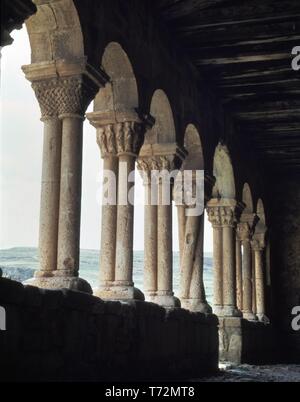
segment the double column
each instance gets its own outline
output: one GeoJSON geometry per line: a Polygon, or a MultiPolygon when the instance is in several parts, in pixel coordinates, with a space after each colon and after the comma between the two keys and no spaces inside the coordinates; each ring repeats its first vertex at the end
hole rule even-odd
{"type": "Polygon", "coordinates": [[[35,64],[22,67],[27,77],[31,82],[40,106],[44,125],[44,137],[40,216],[39,247],[40,269],[36,271],[34,279],[29,281],[32,284],[44,288],[71,288],[91,293],[91,289],[88,283],[79,277],[80,216],[81,204],[82,143],[82,124],[86,107],[102,84],[101,77],[94,78],[86,72],[84,59],[79,62],[71,65],[64,62],[43,64],[44,65],[35,64]]]}
{"type": "Polygon", "coordinates": [[[207,204],[208,217],[213,227],[213,253],[214,275],[214,305],[213,309],[215,314],[222,316],[240,316],[241,314],[236,305],[236,281],[235,234],[236,210],[237,204],[235,200],[227,199],[211,199],[207,204]]]}
{"type": "Polygon", "coordinates": [[[104,299],[129,300],[136,299],[144,300],[144,296],[140,290],[134,287],[133,278],[133,233],[134,211],[134,183],[135,163],[137,155],[143,142],[144,134],[144,125],[138,118],[119,122],[115,119],[108,122],[106,117],[100,112],[92,112],[87,116],[93,126],[97,127],[97,142],[100,148],[102,157],[104,161],[102,216],[100,267],[100,276],[99,287],[93,292],[98,296],[104,299]],[[106,193],[110,193],[108,199],[106,193]]]}
{"type": "Polygon", "coordinates": [[[138,162],[138,166],[143,177],[146,194],[145,201],[145,219],[144,226],[145,240],[144,238],[145,246],[144,289],[147,300],[154,302],[168,308],[179,307],[181,302],[174,296],[173,289],[173,264],[172,241],[172,182],[175,178],[173,172],[177,173],[176,169],[179,160],[180,162],[185,155],[174,143],[168,146],[169,151],[164,154],[159,154],[160,149],[158,145],[153,147],[147,144],[142,147],[138,162]]]}
{"type": "Polygon", "coordinates": [[[252,260],[252,252],[250,240],[251,240],[251,229],[248,222],[242,222],[238,224],[238,233],[241,240],[242,252],[242,294],[243,318],[250,320],[256,320],[256,317],[253,311],[253,283],[252,260]]]}

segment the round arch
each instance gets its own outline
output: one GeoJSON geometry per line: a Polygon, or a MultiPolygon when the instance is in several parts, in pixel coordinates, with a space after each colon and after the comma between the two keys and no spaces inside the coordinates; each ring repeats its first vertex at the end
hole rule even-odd
{"type": "Polygon", "coordinates": [[[152,99],[150,108],[150,112],[151,116],[155,119],[155,123],[151,130],[148,130],[145,137],[145,144],[151,144],[176,143],[176,133],[174,120],[172,111],[170,103],[167,96],[163,90],[157,89],[154,93],[152,99]]]}
{"type": "Polygon", "coordinates": [[[236,193],[234,175],[232,164],[229,152],[227,146],[219,143],[216,148],[214,156],[213,169],[213,174],[216,180],[212,193],[214,198],[220,198],[235,199],[236,193]]]}
{"type": "Polygon", "coordinates": [[[257,205],[256,212],[259,218],[259,223],[263,223],[261,224],[266,225],[265,211],[264,208],[263,201],[260,199],[258,199],[257,205]]]}
{"type": "Polygon", "coordinates": [[[253,213],[253,200],[251,191],[250,187],[248,183],[245,183],[243,187],[242,196],[242,200],[245,205],[245,207],[244,212],[249,213],[253,213]]]}
{"type": "Polygon", "coordinates": [[[199,133],[197,129],[193,124],[189,124],[186,128],[185,132],[184,141],[184,146],[188,153],[188,154],[183,163],[183,169],[192,170],[204,170],[204,163],[203,150],[201,142],[199,133]]]}
{"type": "Polygon", "coordinates": [[[132,65],[126,53],[121,46],[121,45],[115,42],[110,42],[106,47],[102,59],[102,67],[110,79],[107,83],[104,88],[101,88],[96,97],[94,103],[94,110],[99,112],[111,114],[113,112],[117,114],[119,121],[123,117],[127,119],[131,116],[127,115],[131,113],[135,116],[139,105],[138,89],[136,80],[132,65]]]}
{"type": "Polygon", "coordinates": [[[75,6],[72,0],[60,0],[56,1],[48,0],[33,0],[37,7],[37,12],[26,21],[26,25],[29,37],[31,48],[31,63],[39,63],[47,61],[51,61],[60,59],[69,60],[76,60],[84,57],[84,41],[78,14],[75,6]]]}

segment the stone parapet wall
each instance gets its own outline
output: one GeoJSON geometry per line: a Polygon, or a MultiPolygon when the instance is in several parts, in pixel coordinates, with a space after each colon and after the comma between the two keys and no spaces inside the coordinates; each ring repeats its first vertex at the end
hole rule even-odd
{"type": "Polygon", "coordinates": [[[1,366],[0,381],[65,380],[97,381],[106,380],[134,380],[179,378],[192,377],[217,370],[218,360],[218,322],[216,316],[190,312],[183,309],[167,310],[153,303],[143,302],[122,303],[115,301],[105,302],[98,298],[84,293],[68,290],[45,290],[25,285],[0,277],[0,305],[6,309],[6,331],[0,331],[0,346],[1,366]]]}
{"type": "Polygon", "coordinates": [[[219,343],[220,347],[219,351],[220,355],[220,361],[225,361],[240,364],[246,363],[249,364],[268,364],[278,362],[278,357],[280,353],[278,340],[276,332],[271,324],[267,324],[257,321],[249,321],[241,318],[234,317],[230,318],[219,318],[219,343]]]}

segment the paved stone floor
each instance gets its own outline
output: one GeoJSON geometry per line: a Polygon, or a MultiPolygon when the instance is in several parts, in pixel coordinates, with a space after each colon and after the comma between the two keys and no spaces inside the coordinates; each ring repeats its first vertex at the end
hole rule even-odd
{"type": "Polygon", "coordinates": [[[242,365],[236,366],[230,365],[226,365],[220,364],[220,374],[214,377],[198,379],[192,381],[199,382],[300,382],[300,365],[272,365],[260,366],[242,365]]]}

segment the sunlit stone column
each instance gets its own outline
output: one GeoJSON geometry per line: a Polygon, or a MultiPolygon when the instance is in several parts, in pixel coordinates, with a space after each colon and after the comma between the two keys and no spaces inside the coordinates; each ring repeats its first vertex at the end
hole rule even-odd
{"type": "Polygon", "coordinates": [[[92,125],[97,129],[97,143],[100,149],[103,162],[103,187],[101,211],[102,215],[101,224],[100,268],[99,282],[98,286],[94,291],[95,295],[104,299],[110,299],[114,297],[114,291],[112,288],[114,284],[115,276],[116,235],[117,221],[117,196],[118,174],[118,163],[116,140],[117,125],[112,122],[107,122],[105,118],[101,112],[93,112],[86,115],[92,125]]]}
{"type": "Polygon", "coordinates": [[[43,164],[39,245],[41,270],[37,272],[33,284],[46,288],[58,288],[65,287],[91,292],[90,286],[78,277],[79,259],[80,204],[81,188],[81,158],[82,136],[82,121],[86,107],[104,81],[104,77],[96,71],[88,72],[85,58],[75,61],[69,62],[62,60],[33,64],[22,67],[27,79],[32,82],[32,86],[39,102],[45,127],[44,132],[43,164]]]}
{"type": "Polygon", "coordinates": [[[251,243],[255,258],[255,280],[256,302],[257,316],[260,321],[267,323],[269,323],[269,319],[266,315],[265,306],[265,286],[264,271],[263,256],[263,252],[265,247],[264,240],[260,239],[254,238],[251,243]]]}
{"type": "MultiPolygon", "coordinates": [[[[177,202],[178,213],[183,215],[179,221],[179,225],[183,227],[179,230],[183,231],[181,250],[180,267],[181,280],[180,281],[181,288],[180,295],[181,306],[189,310],[206,313],[211,313],[211,309],[206,300],[203,278],[203,247],[204,225],[204,176],[200,175],[198,177],[195,171],[187,173],[191,174],[190,179],[187,175],[182,186],[176,181],[175,186],[174,197],[177,202]]],[[[184,170],[182,175],[184,178],[184,170]]]]}
{"type": "Polygon", "coordinates": [[[138,121],[126,121],[123,123],[118,124],[116,138],[119,163],[118,198],[117,221],[116,246],[116,257],[115,280],[114,284],[116,294],[118,299],[139,299],[143,300],[144,296],[140,290],[134,287],[133,278],[133,237],[134,201],[134,180],[135,162],[144,138],[144,127],[142,123],[138,121]]]}
{"type": "Polygon", "coordinates": [[[239,235],[241,239],[243,249],[242,262],[243,291],[243,318],[250,320],[255,320],[256,318],[252,308],[253,307],[252,292],[252,253],[250,241],[251,235],[249,224],[247,222],[239,223],[238,228],[239,235]]]}
{"type": "Polygon", "coordinates": [[[235,238],[235,214],[236,202],[233,200],[228,200],[228,205],[221,208],[221,215],[223,232],[222,237],[223,235],[223,316],[240,316],[241,314],[236,305],[236,277],[235,238]]]}
{"type": "MultiPolygon", "coordinates": [[[[56,269],[57,257],[58,225],[59,209],[60,179],[61,149],[61,123],[57,116],[55,108],[49,109],[43,112],[42,120],[44,124],[44,135],[43,148],[42,171],[41,195],[40,210],[39,235],[39,257],[40,269],[35,272],[35,278],[30,284],[42,287],[50,281],[46,279],[52,277],[53,273],[56,269]]],[[[37,94],[39,95],[39,100],[44,95],[43,86],[37,90],[37,86],[34,86],[37,94]]]]}
{"type": "Polygon", "coordinates": [[[236,236],[236,283],[237,301],[237,305],[238,309],[242,310],[243,289],[242,272],[242,256],[241,241],[238,234],[238,230],[236,236]]]}
{"type": "Polygon", "coordinates": [[[213,312],[218,315],[222,315],[223,307],[223,247],[222,245],[223,241],[221,221],[220,210],[219,206],[215,205],[214,200],[210,200],[207,205],[208,218],[213,228],[213,312]]]}
{"type": "Polygon", "coordinates": [[[147,158],[139,158],[138,163],[138,167],[143,179],[145,195],[144,218],[144,279],[144,291],[146,300],[154,302],[157,291],[157,233],[158,229],[157,224],[157,190],[154,186],[152,189],[151,178],[151,172],[154,167],[151,159],[147,158]]]}
{"type": "Polygon", "coordinates": [[[232,199],[221,199],[211,199],[207,204],[208,215],[209,219],[213,226],[214,240],[214,313],[223,316],[241,316],[241,312],[237,309],[236,300],[236,262],[235,253],[236,249],[235,238],[235,229],[237,202],[232,199]]]}

